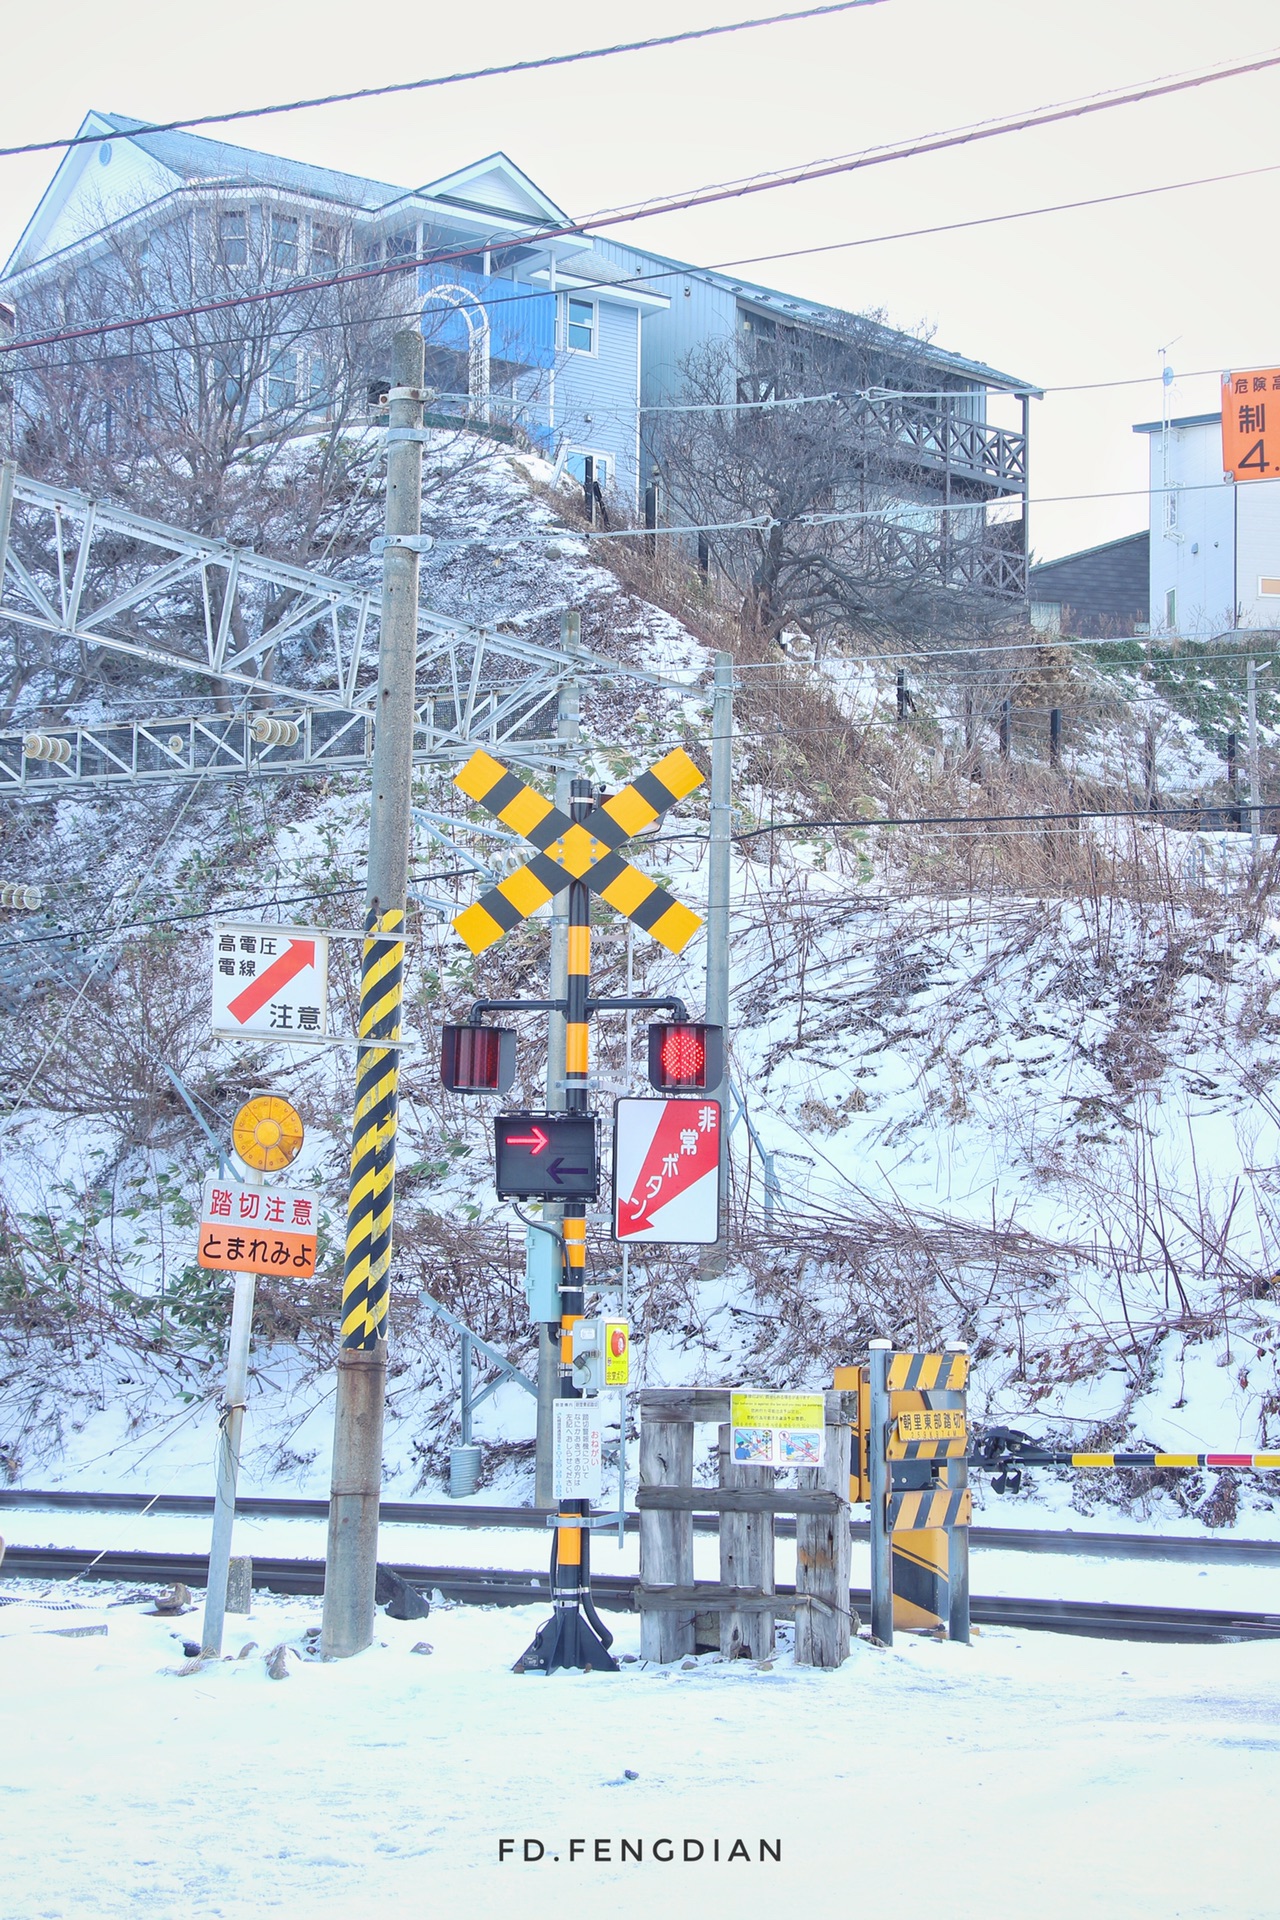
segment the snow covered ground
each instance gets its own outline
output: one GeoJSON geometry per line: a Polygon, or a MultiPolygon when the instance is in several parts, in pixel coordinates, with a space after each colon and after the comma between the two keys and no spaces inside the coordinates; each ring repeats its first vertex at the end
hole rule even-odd
{"type": "MultiPolygon", "coordinates": [[[[373,1915],[649,1916],[659,1902],[665,1920],[728,1920],[750,1912],[945,1913],[958,1919],[1270,1920],[1276,1911],[1273,1832],[1264,1810],[1280,1748],[1280,1646],[1169,1647],[988,1630],[969,1648],[901,1638],[890,1652],[859,1642],[838,1674],[796,1669],[785,1652],[766,1669],[705,1656],[693,1665],[652,1670],[630,1661],[617,1676],[514,1677],[510,1670],[544,1613],[437,1606],[428,1622],[379,1621],[377,1644],[354,1661],[330,1665],[289,1653],[286,1680],[269,1679],[264,1657],[282,1642],[303,1650],[319,1604],[257,1596],[251,1618],[230,1623],[229,1653],[255,1640],[247,1656],[185,1673],[177,1623],[89,1595],[106,1637],[53,1638],[0,1628],[0,1912],[14,1920],[246,1920],[370,1920],[373,1915]]],[[[619,1654],[637,1652],[637,1621],[613,1616],[619,1654]]]]}

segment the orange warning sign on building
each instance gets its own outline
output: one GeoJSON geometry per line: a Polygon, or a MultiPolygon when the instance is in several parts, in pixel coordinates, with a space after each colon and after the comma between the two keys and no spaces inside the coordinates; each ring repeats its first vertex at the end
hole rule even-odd
{"type": "Polygon", "coordinates": [[[1225,372],[1222,381],[1222,470],[1238,481],[1274,478],[1280,475],[1280,368],[1225,372]]]}

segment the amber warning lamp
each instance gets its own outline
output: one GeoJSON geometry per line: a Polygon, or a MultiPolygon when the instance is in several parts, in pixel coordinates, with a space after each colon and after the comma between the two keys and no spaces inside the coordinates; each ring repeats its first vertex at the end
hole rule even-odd
{"type": "Polygon", "coordinates": [[[717,1089],[723,1077],[724,1044],[722,1027],[682,1022],[654,1024],[649,1027],[648,1076],[652,1086],[661,1093],[694,1093],[717,1089]]]}
{"type": "Polygon", "coordinates": [[[446,1090],[464,1093],[505,1093],[514,1082],[516,1063],[516,1035],[514,1030],[471,1025],[445,1025],[442,1030],[441,1079],[446,1090]]]}

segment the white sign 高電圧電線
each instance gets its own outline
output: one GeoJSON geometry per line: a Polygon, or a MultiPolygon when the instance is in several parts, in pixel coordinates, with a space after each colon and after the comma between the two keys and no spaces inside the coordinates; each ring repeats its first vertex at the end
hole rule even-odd
{"type": "Polygon", "coordinates": [[[212,962],[212,1032],[217,1037],[269,1038],[292,1044],[322,1041],[327,1035],[327,936],[304,928],[224,923],[214,928],[212,962]]]}

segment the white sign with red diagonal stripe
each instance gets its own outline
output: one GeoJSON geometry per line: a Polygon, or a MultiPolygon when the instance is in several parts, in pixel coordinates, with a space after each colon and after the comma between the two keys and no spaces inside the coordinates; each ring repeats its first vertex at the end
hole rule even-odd
{"type": "Polygon", "coordinates": [[[721,1107],[711,1099],[627,1099],[615,1103],[614,1156],[614,1237],[628,1243],[714,1244],[719,1235],[721,1107]]]}
{"type": "Polygon", "coordinates": [[[212,1033],[218,1037],[272,1038],[292,1044],[321,1041],[326,1037],[328,1007],[327,936],[305,928],[231,923],[216,925],[213,934],[212,975],[212,1033]]]}

